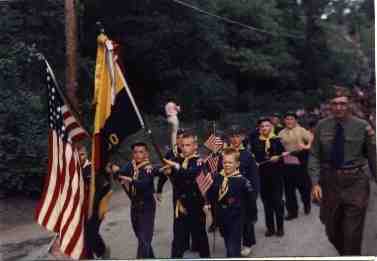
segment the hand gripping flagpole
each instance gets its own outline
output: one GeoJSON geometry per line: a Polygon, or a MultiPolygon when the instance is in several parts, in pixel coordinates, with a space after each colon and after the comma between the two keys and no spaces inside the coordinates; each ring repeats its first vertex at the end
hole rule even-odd
{"type": "MultiPolygon", "coordinates": [[[[216,227],[215,228],[213,231],[213,252],[215,252],[216,240],[216,227]]],[[[213,213],[212,222],[214,225],[217,226],[215,218],[216,216],[215,210],[216,212],[216,208],[217,207],[213,206],[214,208],[212,212],[213,213]]],[[[216,122],[214,119],[213,124],[213,133],[216,138],[216,122]]]]}

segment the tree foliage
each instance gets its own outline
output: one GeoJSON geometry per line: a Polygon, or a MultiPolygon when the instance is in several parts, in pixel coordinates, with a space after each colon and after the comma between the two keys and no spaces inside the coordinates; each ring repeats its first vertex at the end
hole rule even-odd
{"type": "MultiPolygon", "coordinates": [[[[92,97],[97,33],[96,21],[102,21],[107,34],[121,45],[121,61],[124,65],[126,78],[141,109],[152,121],[163,113],[163,104],[169,100],[174,100],[183,106],[182,120],[186,123],[216,120],[226,125],[228,121],[241,120],[251,117],[249,126],[258,115],[300,107],[317,107],[328,87],[333,84],[366,86],[374,81],[373,28],[374,24],[373,1],[363,0],[354,1],[322,0],[184,0],[206,11],[269,32],[263,32],[223,21],[188,8],[173,1],[130,0],[126,1],[82,0],[76,2],[79,28],[78,95],[82,119],[88,130],[92,128],[92,97]],[[296,37],[286,37],[287,33],[296,37]]],[[[2,138],[0,145],[1,189],[16,190],[32,193],[40,190],[47,163],[47,121],[45,79],[43,65],[29,57],[30,49],[33,45],[46,56],[52,65],[60,83],[64,86],[65,78],[64,2],[56,0],[18,0],[0,4],[0,96],[2,100],[0,107],[0,131],[2,138]]]]}

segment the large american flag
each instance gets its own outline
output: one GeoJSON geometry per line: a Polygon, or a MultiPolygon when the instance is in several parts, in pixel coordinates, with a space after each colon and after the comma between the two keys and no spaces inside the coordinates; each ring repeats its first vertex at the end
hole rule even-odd
{"type": "Polygon", "coordinates": [[[87,136],[86,131],[82,128],[65,103],[51,69],[46,60],[48,96],[48,122],[49,126],[48,135],[48,172],[45,181],[41,199],[36,210],[36,219],[37,223],[49,230],[57,233],[61,251],[66,255],[74,259],[79,259],[84,257],[84,230],[86,211],[85,205],[84,182],[82,175],[77,148],[72,144],[87,136]]]}

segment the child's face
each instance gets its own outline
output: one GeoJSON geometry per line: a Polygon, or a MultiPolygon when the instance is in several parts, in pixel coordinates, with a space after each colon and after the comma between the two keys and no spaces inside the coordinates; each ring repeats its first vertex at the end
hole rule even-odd
{"type": "Polygon", "coordinates": [[[228,155],[224,155],[223,158],[223,165],[224,171],[226,175],[229,175],[233,173],[238,169],[239,165],[239,161],[236,160],[234,154],[230,154],[228,155]]]}

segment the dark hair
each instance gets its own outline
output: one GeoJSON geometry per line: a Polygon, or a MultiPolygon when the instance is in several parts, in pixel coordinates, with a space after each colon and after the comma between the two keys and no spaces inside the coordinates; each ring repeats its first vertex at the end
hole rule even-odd
{"type": "Polygon", "coordinates": [[[258,120],[257,124],[259,125],[263,122],[267,121],[271,123],[273,122],[271,121],[270,117],[263,116],[265,117],[260,117],[258,120]]]}
{"type": "Polygon", "coordinates": [[[182,139],[187,138],[193,138],[196,143],[197,141],[197,137],[193,131],[185,131],[182,135],[182,139]]]}
{"type": "Polygon", "coordinates": [[[183,128],[179,128],[177,131],[177,135],[182,135],[187,131],[183,128]]]}
{"type": "Polygon", "coordinates": [[[278,113],[275,113],[271,116],[274,117],[280,118],[282,116],[278,113]]]}
{"type": "Polygon", "coordinates": [[[148,152],[149,150],[148,145],[146,143],[142,142],[135,142],[137,143],[133,143],[131,146],[131,148],[133,151],[135,147],[144,147],[148,152]]]}
{"type": "Polygon", "coordinates": [[[335,85],[331,90],[330,97],[330,99],[334,99],[340,97],[345,97],[349,98],[351,97],[351,93],[350,90],[345,87],[341,86],[339,86],[335,85]]]}
{"type": "Polygon", "coordinates": [[[239,125],[233,125],[227,130],[226,134],[227,132],[227,136],[230,136],[239,135],[243,133],[243,131],[239,125]]]}
{"type": "Polygon", "coordinates": [[[285,118],[289,116],[291,116],[295,118],[296,120],[297,118],[297,114],[295,112],[291,111],[287,111],[284,115],[284,119],[285,118]]]}
{"type": "Polygon", "coordinates": [[[236,150],[232,148],[225,148],[223,151],[223,155],[234,155],[235,159],[235,160],[239,162],[240,160],[240,153],[236,150]]]}

